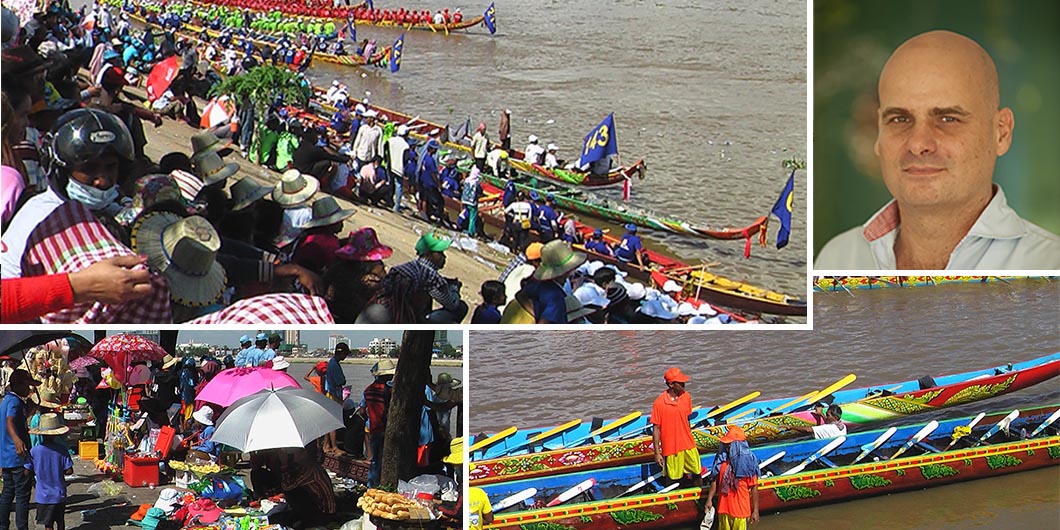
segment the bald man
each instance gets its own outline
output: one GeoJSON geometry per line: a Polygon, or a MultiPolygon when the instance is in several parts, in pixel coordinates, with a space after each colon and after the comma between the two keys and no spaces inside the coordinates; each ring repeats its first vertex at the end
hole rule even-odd
{"type": "Polygon", "coordinates": [[[910,39],[897,48],[885,65],[879,79],[878,137],[875,146],[885,184],[894,198],[865,224],[836,236],[822,249],[815,262],[814,269],[1060,269],[1060,237],[1022,219],[1007,204],[1002,189],[992,182],[996,158],[1005,154],[1011,145],[1015,119],[1010,108],[1000,108],[997,71],[992,58],[975,41],[950,31],[931,31],[910,39]]]}

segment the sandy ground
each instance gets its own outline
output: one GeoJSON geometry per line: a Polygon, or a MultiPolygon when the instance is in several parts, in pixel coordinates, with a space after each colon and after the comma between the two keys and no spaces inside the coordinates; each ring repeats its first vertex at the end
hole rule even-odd
{"type": "MultiPolygon", "coordinates": [[[[410,215],[406,209],[403,214],[396,214],[389,210],[357,205],[336,197],[342,208],[355,208],[358,212],[347,220],[340,237],[364,226],[370,226],[375,229],[381,242],[394,248],[393,256],[387,260],[387,265],[392,266],[414,259],[414,246],[421,234],[432,230],[452,237],[458,234],[431,225],[410,215]]],[[[510,257],[478,241],[476,251],[462,250],[455,243],[447,253],[447,264],[441,272],[444,276],[459,278],[462,282],[462,298],[471,307],[464,322],[470,321],[471,311],[482,301],[479,292],[481,284],[486,280],[497,278],[510,257]]],[[[181,122],[165,119],[162,126],[156,128],[145,122],[145,131],[148,142],[145,148],[146,155],[156,161],[166,154],[174,151],[191,152],[191,137],[197,130],[181,122]]],[[[241,157],[238,150],[226,157],[226,162],[237,162],[242,170],[228,179],[230,184],[247,174],[265,184],[274,186],[281,174],[256,165],[241,157]]],[[[127,92],[144,98],[144,92],[138,88],[126,88],[127,92]]]]}

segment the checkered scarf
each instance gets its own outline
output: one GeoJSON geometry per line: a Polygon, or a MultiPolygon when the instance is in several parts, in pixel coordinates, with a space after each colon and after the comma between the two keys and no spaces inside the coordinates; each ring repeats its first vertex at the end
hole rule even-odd
{"type": "Polygon", "coordinates": [[[330,324],[335,323],[325,300],[320,297],[302,294],[282,293],[273,293],[241,300],[222,310],[187,322],[191,324],[330,324]]]}

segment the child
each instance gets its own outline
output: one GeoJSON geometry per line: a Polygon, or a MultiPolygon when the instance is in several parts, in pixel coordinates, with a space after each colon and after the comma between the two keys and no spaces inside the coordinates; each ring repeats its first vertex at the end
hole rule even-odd
{"type": "Polygon", "coordinates": [[[35,473],[36,483],[37,524],[41,525],[47,530],[65,530],[64,520],[67,491],[64,475],[73,474],[72,461],[67,450],[58,442],[58,438],[68,432],[69,428],[63,425],[61,417],[53,412],[41,415],[38,427],[29,431],[32,434],[43,435],[43,442],[30,450],[31,460],[25,465],[26,469],[35,473]]]}
{"type": "Polygon", "coordinates": [[[475,309],[471,322],[473,324],[499,324],[501,321],[501,314],[498,308],[502,306],[506,303],[505,285],[501,282],[496,280],[488,280],[483,283],[480,291],[484,302],[475,309]]]}

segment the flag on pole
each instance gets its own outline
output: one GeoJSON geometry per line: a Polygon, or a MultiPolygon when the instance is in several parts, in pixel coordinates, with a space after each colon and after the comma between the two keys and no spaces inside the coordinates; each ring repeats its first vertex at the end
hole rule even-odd
{"type": "Polygon", "coordinates": [[[496,34],[495,6],[494,2],[492,2],[485,11],[484,14],[484,21],[491,34],[496,34]]]}
{"type": "Polygon", "coordinates": [[[793,170],[786,184],[771,211],[780,220],[781,226],[778,232],[776,244],[777,249],[781,249],[788,244],[791,227],[793,204],[793,193],[795,170],[793,170]]]}
{"type": "Polygon", "coordinates": [[[348,16],[347,23],[347,28],[348,34],[351,40],[355,45],[357,44],[356,29],[354,19],[351,12],[348,16]]]}
{"type": "Polygon", "coordinates": [[[389,64],[390,62],[390,69],[392,73],[399,71],[405,35],[404,33],[398,37],[390,51],[389,64]]]}
{"type": "Polygon", "coordinates": [[[599,124],[585,136],[584,141],[583,149],[580,157],[577,166],[582,168],[586,167],[591,163],[601,159],[606,156],[617,154],[617,137],[615,131],[614,117],[612,112],[599,124]]]}

